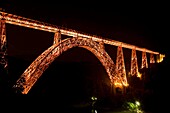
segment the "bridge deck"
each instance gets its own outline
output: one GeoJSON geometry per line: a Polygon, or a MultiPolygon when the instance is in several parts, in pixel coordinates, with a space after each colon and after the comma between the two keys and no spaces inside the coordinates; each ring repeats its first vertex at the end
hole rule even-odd
{"type": "Polygon", "coordinates": [[[58,26],[46,23],[35,20],[34,20],[27,18],[11,14],[4,12],[0,12],[0,19],[5,19],[6,24],[7,23],[21,26],[31,28],[45,31],[57,33],[55,32],[60,31],[62,35],[65,35],[75,37],[79,36],[82,37],[86,38],[90,38],[95,41],[100,42],[104,42],[106,44],[117,46],[122,46],[123,48],[134,49],[138,50],[139,51],[143,51],[149,53],[155,54],[159,54],[159,52],[155,52],[147,49],[146,48],[142,48],[134,45],[128,44],[123,42],[117,41],[110,39],[97,36],[84,33],[71,29],[64,28],[62,27],[58,27],[58,26]]]}

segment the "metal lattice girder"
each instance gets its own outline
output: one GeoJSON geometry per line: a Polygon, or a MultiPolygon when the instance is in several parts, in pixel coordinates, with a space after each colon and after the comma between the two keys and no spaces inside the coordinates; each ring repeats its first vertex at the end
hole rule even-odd
{"type": "MultiPolygon", "coordinates": [[[[137,61],[136,50],[140,51],[144,51],[153,55],[154,54],[159,54],[159,52],[155,52],[147,49],[145,48],[141,48],[137,46],[110,39],[105,38],[94,35],[92,35],[74,30],[72,29],[65,28],[35,20],[30,19],[15,15],[0,11],[0,16],[1,24],[0,22],[1,27],[0,40],[1,51],[0,56],[1,60],[0,61],[4,63],[5,67],[7,63],[5,58],[6,52],[6,40],[5,27],[5,23],[7,23],[35,29],[40,30],[51,32],[55,33],[53,45],[41,54],[25,71],[18,80],[16,84],[14,87],[18,88],[25,94],[29,91],[32,86],[37,80],[53,60],[63,52],[73,47],[78,46],[83,47],[87,49],[96,55],[97,58],[99,59],[106,69],[107,72],[112,83],[118,83],[118,84],[122,83],[122,80],[119,74],[118,76],[116,71],[115,73],[115,68],[114,64],[112,60],[109,56],[104,49],[104,44],[107,44],[115,46],[120,46],[124,48],[132,49],[131,70],[131,74],[133,75],[138,74],[138,66],[137,61]],[[73,38],[61,40],[61,35],[60,34],[73,37],[73,38]],[[59,30],[61,34],[57,33],[59,30]]],[[[150,63],[155,63],[154,57],[151,56],[150,61],[150,63]]],[[[119,66],[121,61],[120,59],[119,66]]],[[[118,58],[121,59],[123,58],[118,58]]]]}
{"type": "Polygon", "coordinates": [[[122,82],[119,80],[121,80],[117,75],[116,71],[116,67],[114,63],[110,57],[105,50],[101,49],[99,44],[94,41],[90,39],[79,37],[73,38],[68,38],[61,41],[62,42],[58,44],[54,44],[46,50],[32,62],[32,64],[28,67],[17,81],[15,85],[14,84],[14,88],[19,89],[23,94],[27,94],[28,92],[38,79],[42,74],[55,59],[62,53],[67,50],[77,46],[85,48],[90,51],[98,58],[105,68],[111,81],[112,84],[115,80],[122,82]]]}
{"type": "Polygon", "coordinates": [[[0,63],[5,69],[7,66],[8,65],[6,55],[7,57],[7,44],[6,35],[5,20],[4,18],[0,18],[0,63]]]}
{"type": "Polygon", "coordinates": [[[150,54],[150,63],[155,63],[155,61],[154,54],[150,54]]]}
{"type": "Polygon", "coordinates": [[[121,79],[123,87],[124,86],[128,86],[127,78],[126,77],[126,73],[124,61],[123,51],[121,46],[118,46],[117,49],[117,53],[116,66],[116,70],[118,75],[121,79]]]}
{"type": "Polygon", "coordinates": [[[101,49],[105,49],[104,42],[102,41],[100,42],[99,43],[101,49]]]}
{"type": "Polygon", "coordinates": [[[54,36],[54,39],[53,44],[57,44],[61,42],[61,32],[59,31],[57,31],[54,36]]]}
{"type": "Polygon", "coordinates": [[[131,62],[131,74],[132,76],[137,75],[138,75],[138,65],[137,60],[136,49],[134,49],[136,48],[132,49],[131,62]]]}
{"type": "MultiPolygon", "coordinates": [[[[90,35],[86,33],[84,33],[71,29],[65,28],[50,24],[46,23],[31,19],[15,15],[4,12],[1,12],[0,10],[0,19],[2,18],[2,14],[4,14],[4,17],[6,21],[6,23],[17,25],[30,28],[41,30],[45,31],[50,32],[56,33],[58,31],[62,32],[60,33],[67,36],[76,37],[78,36],[86,38],[92,38],[94,41],[99,42],[103,41],[106,44],[117,46],[119,46],[121,43],[123,48],[133,49],[134,47],[134,45],[129,44],[114,40],[110,39],[108,39],[94,35],[90,35]]],[[[145,51],[149,53],[158,54],[159,54],[159,52],[155,52],[147,49],[146,48],[142,48],[135,46],[136,50],[141,51],[145,51]]]]}
{"type": "Polygon", "coordinates": [[[146,53],[144,50],[142,53],[142,63],[141,68],[148,68],[147,58],[146,53]]]}

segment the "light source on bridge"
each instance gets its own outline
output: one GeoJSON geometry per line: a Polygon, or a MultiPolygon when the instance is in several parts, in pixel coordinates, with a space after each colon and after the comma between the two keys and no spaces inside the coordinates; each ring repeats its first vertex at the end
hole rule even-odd
{"type": "Polygon", "coordinates": [[[115,81],[114,86],[119,87],[120,87],[124,86],[120,83],[116,82],[115,81]]]}
{"type": "Polygon", "coordinates": [[[124,84],[117,82],[116,83],[115,81],[114,86],[122,88],[124,86],[125,87],[129,86],[129,84],[125,84],[124,82],[124,84]]]}
{"type": "Polygon", "coordinates": [[[141,78],[142,76],[142,75],[139,71],[137,74],[137,77],[141,78]]]}

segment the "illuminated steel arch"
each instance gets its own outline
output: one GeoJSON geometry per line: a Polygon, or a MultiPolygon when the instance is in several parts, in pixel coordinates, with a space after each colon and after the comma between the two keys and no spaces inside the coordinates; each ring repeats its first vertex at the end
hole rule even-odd
{"type": "Polygon", "coordinates": [[[74,47],[81,47],[85,48],[90,51],[98,58],[105,68],[111,81],[111,83],[113,83],[117,82],[122,83],[121,81],[121,77],[118,77],[117,73],[116,75],[116,67],[113,61],[104,49],[102,45],[101,44],[96,42],[91,39],[79,37],[75,37],[71,38],[68,38],[63,40],[59,43],[58,44],[54,44],[46,50],[32,62],[32,63],[24,72],[17,81],[15,85],[12,87],[17,88],[15,89],[23,94],[27,94],[31,88],[42,74],[55,59],[65,51],[74,47]]]}

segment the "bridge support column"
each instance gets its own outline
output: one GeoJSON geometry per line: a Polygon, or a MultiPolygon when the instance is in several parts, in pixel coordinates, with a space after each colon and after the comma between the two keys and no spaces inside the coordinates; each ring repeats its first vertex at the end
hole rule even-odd
{"type": "Polygon", "coordinates": [[[1,64],[4,69],[7,68],[7,64],[8,66],[6,55],[7,57],[7,44],[6,35],[5,20],[3,17],[3,15],[1,15],[2,17],[0,20],[0,66],[1,64]]]}
{"type": "Polygon", "coordinates": [[[155,63],[155,59],[153,54],[151,52],[150,57],[150,63],[155,63]]]}
{"type": "Polygon", "coordinates": [[[5,20],[3,17],[3,13],[1,13],[0,16],[0,94],[8,95],[9,91],[8,93],[9,89],[9,85],[8,81],[9,83],[8,74],[8,70],[7,66],[8,68],[7,53],[7,44],[6,35],[5,20]]]}
{"type": "Polygon", "coordinates": [[[118,82],[121,82],[117,84],[121,86],[117,86],[119,87],[121,87],[119,88],[123,91],[121,92],[124,93],[124,87],[127,87],[128,85],[126,74],[125,66],[124,62],[124,58],[123,53],[122,46],[118,46],[117,48],[117,52],[116,65],[116,69],[118,76],[122,79],[118,82]]]}
{"type": "Polygon", "coordinates": [[[122,86],[127,86],[128,85],[127,80],[125,66],[124,62],[124,58],[123,53],[122,46],[118,46],[117,51],[116,67],[116,70],[119,77],[121,77],[121,83],[120,84],[124,85],[122,86]]]}
{"type": "Polygon", "coordinates": [[[100,48],[105,49],[104,44],[104,42],[102,40],[100,43],[99,41],[100,48]]]}
{"type": "Polygon", "coordinates": [[[54,39],[53,44],[57,44],[61,42],[61,32],[59,31],[57,31],[54,36],[54,39]]]}
{"type": "Polygon", "coordinates": [[[131,75],[134,76],[134,75],[138,76],[138,67],[137,60],[136,49],[134,49],[136,48],[132,49],[131,62],[131,75]]]}
{"type": "Polygon", "coordinates": [[[147,58],[146,53],[144,50],[142,53],[142,63],[141,68],[148,68],[147,58]]]}

